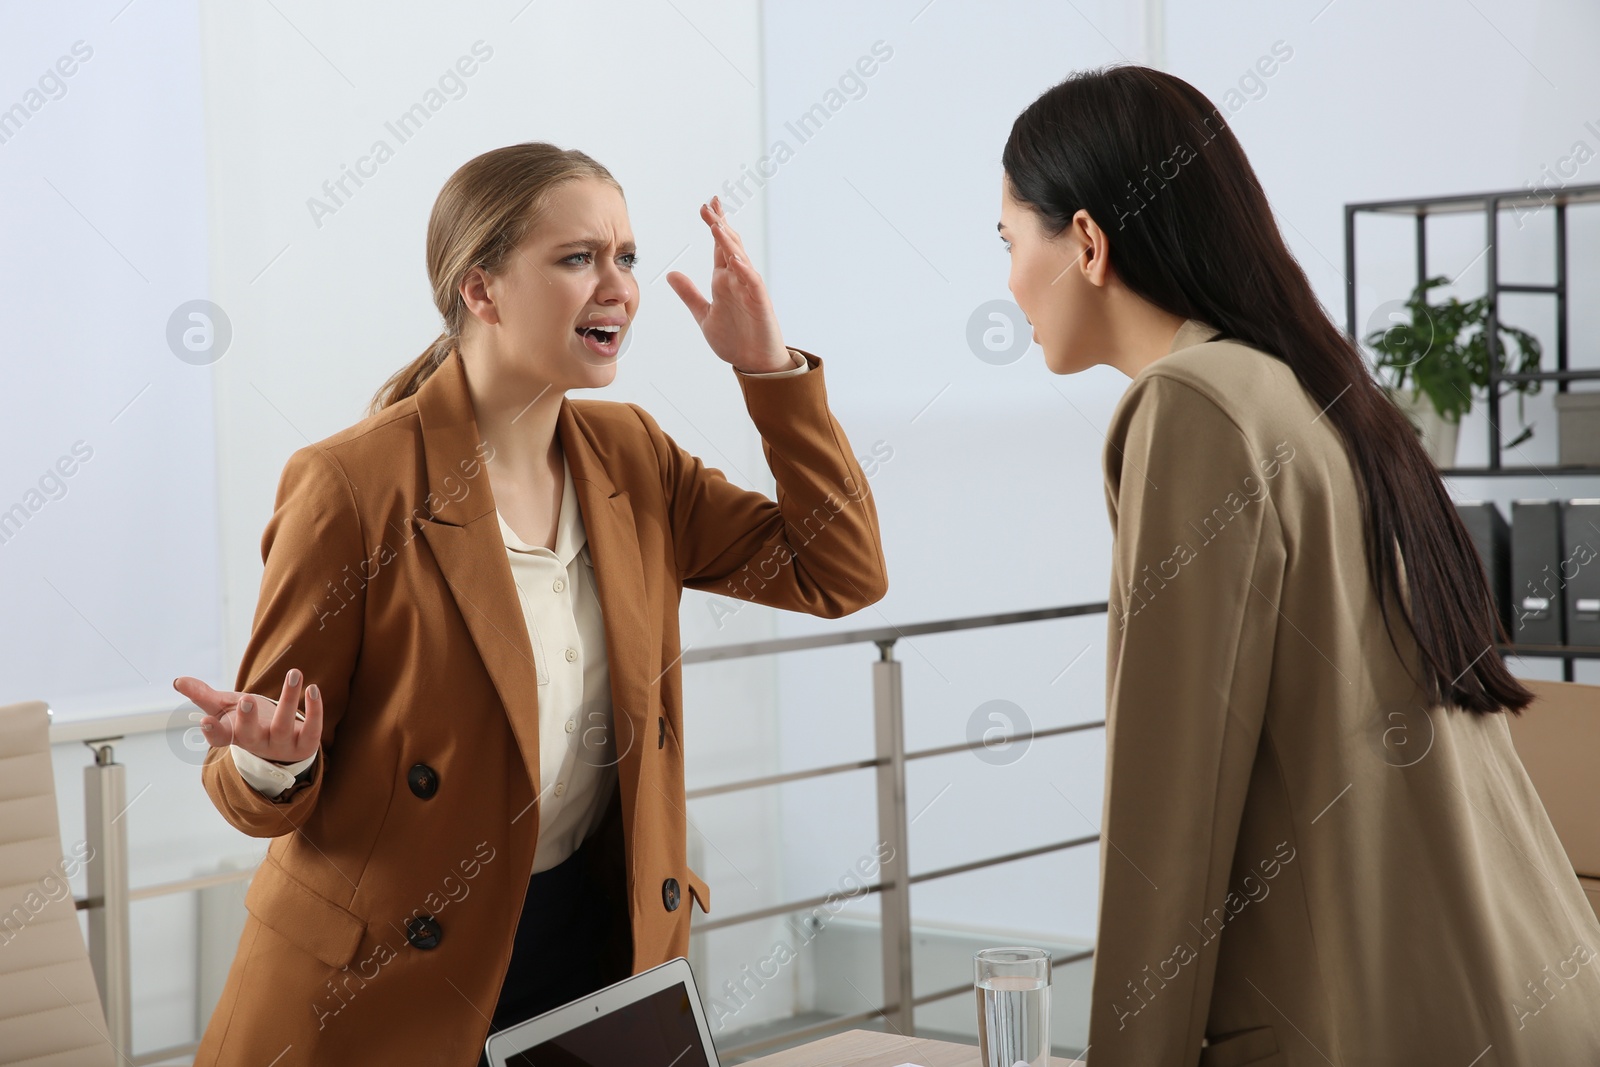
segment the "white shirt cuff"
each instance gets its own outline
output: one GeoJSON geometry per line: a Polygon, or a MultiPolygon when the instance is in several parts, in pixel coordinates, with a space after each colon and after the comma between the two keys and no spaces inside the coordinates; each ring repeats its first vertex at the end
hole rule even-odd
{"type": "Polygon", "coordinates": [[[773,378],[799,375],[809,370],[809,361],[801,354],[789,348],[790,355],[798,361],[798,366],[779,371],[762,373],[749,373],[737,371],[741,374],[748,377],[773,378]]]}
{"type": "Polygon", "coordinates": [[[230,749],[234,763],[242,778],[250,785],[267,797],[275,797],[291,786],[297,775],[311,765],[317,756],[315,752],[304,760],[284,766],[265,760],[237,745],[231,745],[230,749]]]}

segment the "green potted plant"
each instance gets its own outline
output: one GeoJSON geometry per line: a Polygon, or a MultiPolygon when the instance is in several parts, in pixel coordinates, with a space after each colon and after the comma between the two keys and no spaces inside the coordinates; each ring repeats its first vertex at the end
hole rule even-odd
{"type": "MultiPolygon", "coordinates": [[[[1423,280],[1397,310],[1409,311],[1410,322],[1400,321],[1397,313],[1387,325],[1372,329],[1363,341],[1373,350],[1387,392],[1417,429],[1437,466],[1453,467],[1460,419],[1471,409],[1475,395],[1488,392],[1489,362],[1486,335],[1489,301],[1487,295],[1464,303],[1453,296],[1438,305],[1427,302],[1428,291],[1451,281],[1441,276],[1423,280]]],[[[1526,331],[1499,322],[1498,360],[1500,373],[1527,373],[1538,370],[1542,354],[1540,342],[1526,331]]],[[[1501,448],[1511,448],[1530,438],[1533,431],[1525,422],[1523,406],[1525,395],[1539,392],[1541,381],[1506,382],[1506,388],[1518,394],[1518,418],[1523,430],[1501,448]]]]}

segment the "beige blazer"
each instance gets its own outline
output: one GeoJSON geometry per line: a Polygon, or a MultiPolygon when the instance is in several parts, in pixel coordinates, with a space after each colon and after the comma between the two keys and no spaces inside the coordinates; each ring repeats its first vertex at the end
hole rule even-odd
{"type": "MultiPolygon", "coordinates": [[[[304,1067],[343,1064],[473,1067],[482,1048],[508,962],[536,848],[539,739],[535,661],[497,521],[487,468],[495,460],[479,436],[460,355],[454,351],[413,397],[289,457],[262,545],[266,572],[235,688],[276,698],[290,666],[323,690],[326,717],[312,784],[279,803],[246,784],[225,747],[208,752],[203,784],[220,811],[237,829],[273,841],[245,897],[249,913],[237,954],[194,1061],[198,1067],[304,1067]]],[[[827,404],[822,360],[805,353],[811,370],[793,377],[737,377],[778,486],[778,502],[738,487],[675,444],[645,411],[629,403],[563,399],[556,428],[575,486],[597,579],[608,655],[619,785],[600,851],[615,892],[620,942],[595,931],[595,945],[626,974],[686,953],[692,900],[708,906],[707,886],[687,866],[678,600],[686,587],[825,617],[843,616],[881,599],[888,585],[875,507],[862,471],[827,404]]]]}
{"type": "Polygon", "coordinates": [[[1455,1065],[1600,1065],[1600,928],[1511,743],[1506,718],[1424,706],[1401,661],[1416,648],[1402,624],[1395,653],[1367,582],[1359,490],[1336,431],[1283,362],[1237,342],[1206,342],[1215,332],[1192,319],[1180,329],[1169,353],[1137,376],[1114,412],[1104,453],[1107,500],[1115,541],[1109,616],[1107,752],[1099,930],[1094,968],[1089,1063],[1095,1067],[1455,1065]]]}

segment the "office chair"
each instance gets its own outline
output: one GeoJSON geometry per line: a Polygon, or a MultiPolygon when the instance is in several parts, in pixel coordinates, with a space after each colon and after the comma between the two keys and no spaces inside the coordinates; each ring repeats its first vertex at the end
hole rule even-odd
{"type": "Polygon", "coordinates": [[[0,1064],[26,1064],[30,1067],[113,1067],[118,1057],[107,1036],[107,1028],[68,878],[83,865],[86,849],[62,856],[49,738],[49,718],[46,704],[36,701],[0,707],[0,1064]]]}

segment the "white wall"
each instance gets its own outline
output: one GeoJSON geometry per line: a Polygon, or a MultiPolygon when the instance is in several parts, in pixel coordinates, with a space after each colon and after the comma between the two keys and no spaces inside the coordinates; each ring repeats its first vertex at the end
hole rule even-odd
{"type": "MultiPolygon", "coordinates": [[[[0,35],[0,199],[0,309],[9,335],[4,362],[8,391],[0,463],[0,508],[25,510],[0,538],[0,703],[44,698],[61,721],[172,706],[170,679],[180,673],[217,674],[223,664],[211,369],[180,358],[168,337],[169,321],[182,304],[208,296],[201,64],[195,3],[127,5],[117,2],[7,10],[0,35]]],[[[129,767],[128,818],[135,885],[195,874],[195,851],[228,852],[242,846],[201,795],[196,774],[157,736],[117,746],[129,767]]],[[[142,1048],[190,1031],[193,1014],[183,962],[194,949],[189,900],[176,898],[137,905],[132,940],[140,1014],[134,1032],[142,1048]]],[[[64,855],[83,837],[82,781],[89,750],[72,744],[54,752],[64,855]]]]}
{"type": "MultiPolygon", "coordinates": [[[[833,361],[833,405],[860,455],[888,455],[872,478],[892,579],[886,600],[850,623],[875,626],[1104,600],[1109,548],[1098,454],[1101,423],[1123,388],[1118,376],[1097,372],[1073,382],[1057,381],[1034,356],[1004,367],[982,362],[967,345],[968,320],[982,302],[1007,298],[1004,251],[993,229],[999,206],[999,152],[1012,117],[1060,73],[1117,57],[1067,6],[769,5],[767,138],[796,148],[765,189],[771,239],[771,274],[788,329],[833,361]],[[804,144],[791,126],[817,102],[839,108],[804,144]],[[872,75],[839,83],[863,56],[878,61],[872,75]]],[[[1092,618],[898,641],[904,675],[909,748],[959,743],[988,729],[987,701],[1010,701],[1037,729],[1101,717],[1104,619],[1092,618]]],[[[1103,748],[1098,731],[1040,742],[994,766],[965,753],[913,763],[908,774],[911,868],[921,871],[1095,832],[1103,748]]],[[[919,886],[912,894],[916,919],[997,925],[1070,938],[1092,932],[1097,849],[1087,847],[919,886]]],[[[794,656],[782,667],[783,760],[793,766],[838,762],[872,753],[869,648],[794,656]]],[[[785,790],[791,896],[822,891],[874,840],[869,775],[843,786],[785,790]]],[[[1111,3],[1081,6],[1122,38],[1139,40],[1137,10],[1111,3]]],[[[971,978],[958,969],[929,977],[920,992],[971,978]]],[[[830,624],[785,617],[782,632],[803,633],[830,624]]]]}
{"type": "Polygon", "coordinates": [[[0,452],[0,590],[10,608],[0,620],[0,703],[46,698],[61,718],[162,706],[180,669],[216,670],[221,661],[217,604],[218,572],[209,370],[178,359],[167,340],[169,316],[184,302],[207,295],[204,169],[195,6],[180,2],[121,12],[121,3],[55,6],[6,13],[0,38],[0,243],[0,309],[8,330],[4,365],[10,389],[0,452]]]}

